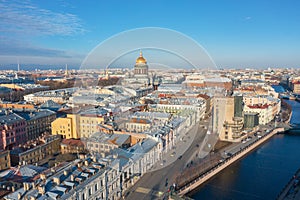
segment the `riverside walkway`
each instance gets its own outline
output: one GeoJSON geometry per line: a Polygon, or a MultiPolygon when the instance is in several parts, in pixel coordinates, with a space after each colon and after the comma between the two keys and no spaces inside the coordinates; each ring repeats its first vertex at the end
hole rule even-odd
{"type": "Polygon", "coordinates": [[[207,171],[200,175],[200,176],[184,186],[180,188],[177,188],[177,192],[179,196],[182,196],[192,191],[211,178],[215,175],[220,172],[224,169],[244,156],[248,153],[256,148],[262,144],[276,134],[284,131],[284,128],[277,128],[269,132],[264,134],[261,138],[257,138],[254,142],[249,144],[235,153],[231,156],[227,158],[222,162],[218,163],[213,167],[207,171]]]}

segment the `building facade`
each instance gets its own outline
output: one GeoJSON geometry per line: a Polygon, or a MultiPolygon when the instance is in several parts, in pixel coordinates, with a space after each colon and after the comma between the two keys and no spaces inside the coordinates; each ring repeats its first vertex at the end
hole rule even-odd
{"type": "Polygon", "coordinates": [[[42,109],[40,110],[33,110],[15,111],[15,112],[26,120],[26,128],[27,140],[34,140],[38,138],[41,134],[47,133],[51,133],[51,124],[56,118],[56,113],[52,111],[46,109],[42,109]]]}
{"type": "Polygon", "coordinates": [[[240,105],[243,103],[238,101],[242,101],[242,98],[228,97],[215,97],[214,99],[213,120],[213,132],[218,134],[220,139],[221,140],[234,142],[238,142],[241,136],[243,127],[243,110],[240,110],[240,105]],[[242,115],[242,117],[238,116],[242,115]]]}
{"type": "Polygon", "coordinates": [[[9,150],[4,150],[6,151],[0,150],[0,171],[6,169],[7,169],[11,167],[11,163],[10,158],[9,150]]]}
{"type": "Polygon", "coordinates": [[[151,77],[149,76],[148,69],[150,67],[148,67],[146,59],[143,56],[142,52],[140,52],[140,56],[136,59],[136,64],[134,65],[133,74],[130,74],[125,77],[122,82],[122,85],[129,86],[135,88],[141,88],[145,87],[146,88],[153,82],[151,77]]]}
{"type": "Polygon", "coordinates": [[[69,153],[73,154],[77,154],[85,152],[85,147],[83,142],[79,139],[62,139],[61,143],[60,144],[60,149],[62,154],[66,154],[69,153]]]}
{"type": "Polygon", "coordinates": [[[0,148],[3,149],[13,149],[11,148],[20,144],[24,144],[27,140],[26,135],[26,120],[18,115],[17,114],[6,111],[6,113],[2,115],[0,115],[0,133],[1,131],[0,148]]]}
{"type": "Polygon", "coordinates": [[[88,110],[73,114],[68,114],[66,117],[62,118],[58,118],[54,121],[53,121],[51,125],[52,129],[52,134],[55,135],[61,135],[63,138],[68,139],[74,138],[75,139],[86,137],[86,138],[99,131],[98,126],[100,124],[105,123],[103,122],[107,120],[107,111],[103,109],[91,109],[93,110],[88,110]]]}
{"type": "Polygon", "coordinates": [[[80,138],[79,131],[77,127],[78,122],[77,121],[77,116],[74,114],[67,114],[67,116],[63,118],[58,118],[51,123],[52,133],[52,135],[60,135],[65,139],[72,139],[72,138],[76,139],[80,138]]]}
{"type": "Polygon", "coordinates": [[[14,166],[18,165],[31,164],[37,163],[48,156],[55,154],[60,152],[60,137],[49,135],[51,136],[45,136],[41,137],[34,142],[30,144],[21,146],[14,149],[10,151],[11,163],[14,166]]]}

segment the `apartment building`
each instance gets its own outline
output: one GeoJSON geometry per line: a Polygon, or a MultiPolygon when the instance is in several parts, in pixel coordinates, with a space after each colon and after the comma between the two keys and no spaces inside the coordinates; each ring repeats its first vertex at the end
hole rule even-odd
{"type": "Polygon", "coordinates": [[[56,118],[56,113],[50,110],[46,109],[40,109],[38,110],[31,110],[13,111],[17,114],[26,120],[26,136],[27,140],[32,140],[36,139],[42,134],[47,133],[51,133],[51,124],[56,118]]]}
{"type": "Polygon", "coordinates": [[[38,162],[47,157],[60,152],[60,137],[49,135],[51,136],[45,135],[47,136],[42,136],[35,141],[31,142],[28,144],[23,145],[19,147],[17,147],[10,151],[11,163],[13,166],[27,164],[33,164],[38,162]]]}
{"type": "Polygon", "coordinates": [[[107,115],[108,111],[103,109],[99,109],[95,108],[95,109],[86,110],[79,113],[69,114],[66,117],[62,118],[58,118],[54,121],[53,121],[51,125],[52,127],[52,134],[55,135],[61,135],[63,138],[68,139],[73,138],[77,139],[78,138],[89,137],[94,133],[99,131],[98,126],[98,124],[100,124],[104,123],[107,119],[107,115]]]}
{"type": "Polygon", "coordinates": [[[10,149],[14,146],[25,143],[27,141],[26,134],[26,120],[18,115],[14,113],[12,113],[6,110],[7,111],[2,111],[0,114],[0,129],[1,133],[0,144],[0,149],[10,149]]]}

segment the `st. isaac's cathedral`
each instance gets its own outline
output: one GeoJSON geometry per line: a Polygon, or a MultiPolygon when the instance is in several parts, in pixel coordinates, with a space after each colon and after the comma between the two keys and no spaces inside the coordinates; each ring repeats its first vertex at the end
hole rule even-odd
{"type": "Polygon", "coordinates": [[[149,75],[148,70],[149,67],[148,67],[146,59],[143,56],[142,51],[140,51],[140,56],[136,59],[136,63],[134,66],[134,68],[133,73],[125,75],[127,76],[122,80],[122,85],[132,87],[134,88],[147,87],[152,84],[153,77],[149,75]]]}

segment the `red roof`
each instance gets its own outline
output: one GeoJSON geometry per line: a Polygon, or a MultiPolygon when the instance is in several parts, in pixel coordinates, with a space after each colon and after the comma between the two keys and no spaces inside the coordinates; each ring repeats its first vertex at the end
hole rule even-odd
{"type": "Polygon", "coordinates": [[[198,97],[202,98],[206,100],[210,98],[211,97],[205,94],[200,94],[196,97],[198,97]]]}
{"type": "Polygon", "coordinates": [[[61,145],[62,144],[73,146],[84,146],[83,142],[81,140],[75,139],[64,139],[61,141],[61,145]]]}

